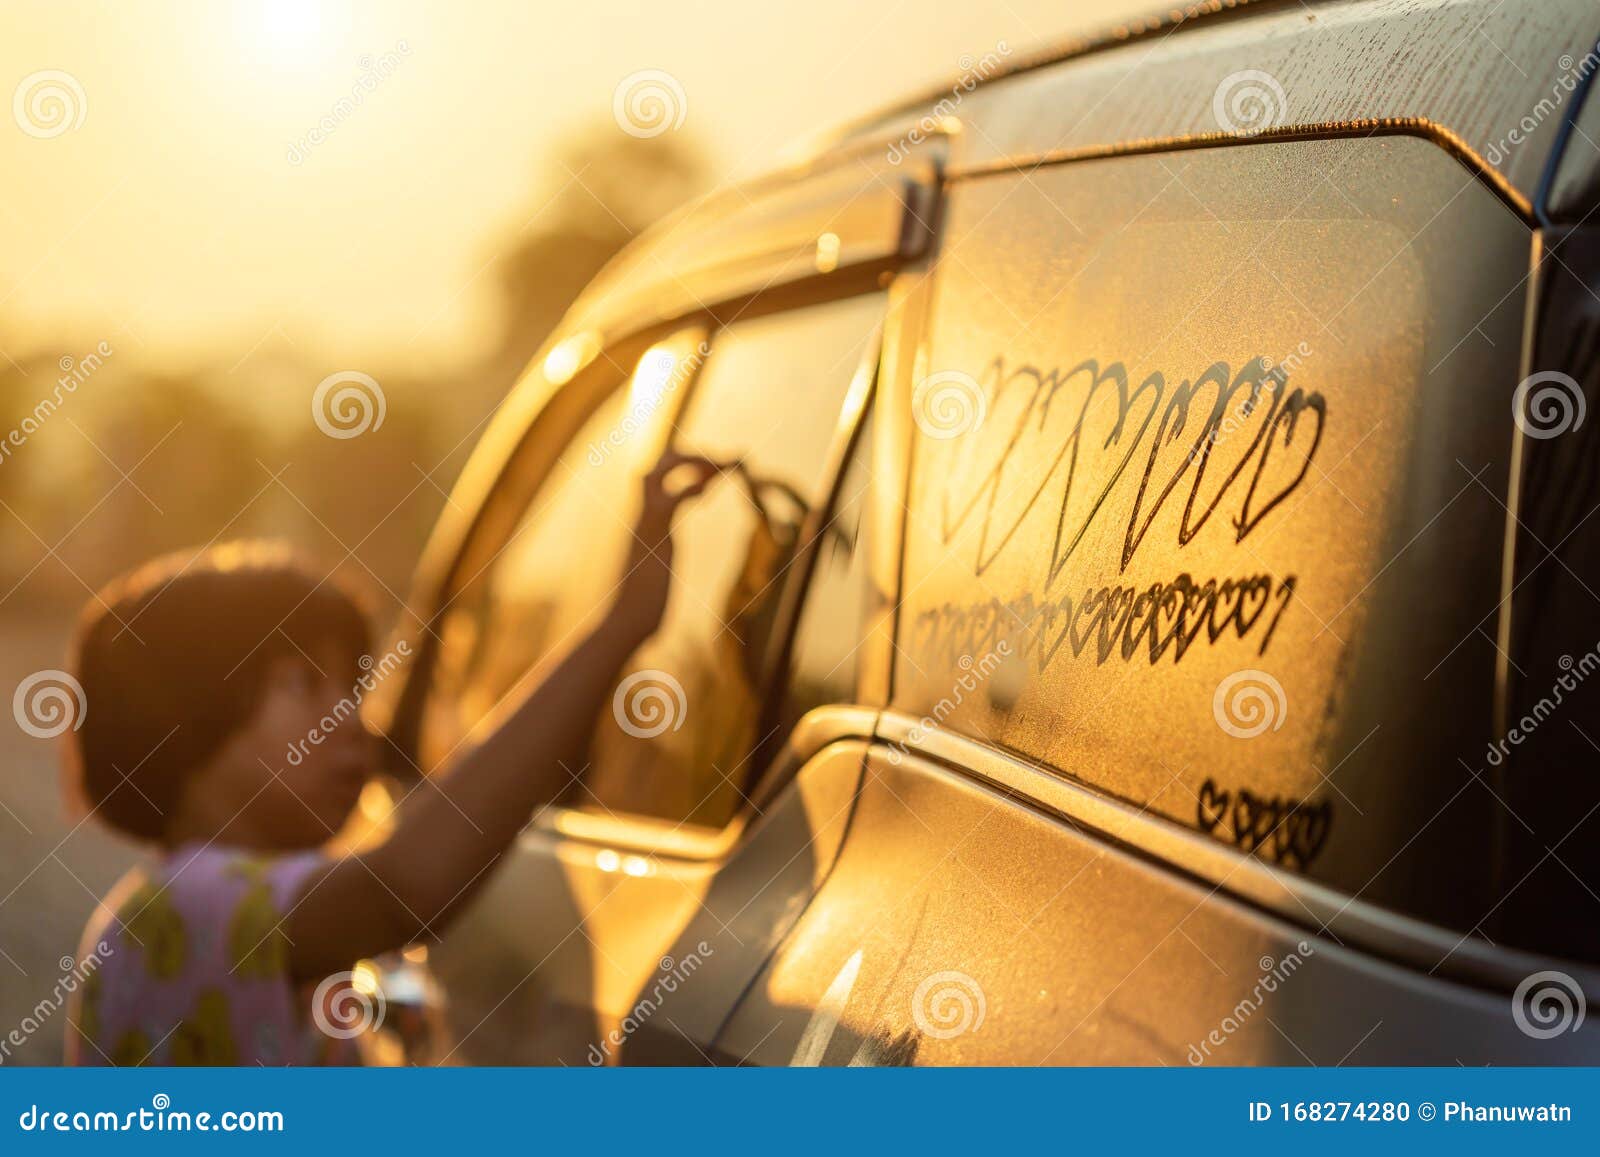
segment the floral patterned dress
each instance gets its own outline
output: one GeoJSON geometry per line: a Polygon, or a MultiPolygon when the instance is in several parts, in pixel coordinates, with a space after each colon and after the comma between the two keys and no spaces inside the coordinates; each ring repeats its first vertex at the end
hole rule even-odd
{"type": "Polygon", "coordinates": [[[318,1031],[311,1016],[312,986],[295,986],[290,978],[284,918],[310,877],[328,863],[319,852],[274,857],[214,846],[188,845],[122,880],[88,923],[77,967],[84,979],[72,996],[66,1050],[69,1065],[264,1065],[360,1063],[351,1040],[318,1031]]]}

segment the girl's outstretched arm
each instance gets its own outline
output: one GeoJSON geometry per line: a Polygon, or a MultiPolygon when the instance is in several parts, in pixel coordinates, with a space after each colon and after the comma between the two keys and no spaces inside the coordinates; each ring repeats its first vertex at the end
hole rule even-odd
{"type": "Polygon", "coordinates": [[[727,465],[668,452],[644,479],[642,507],[618,598],[606,617],[558,662],[535,669],[525,681],[533,687],[524,699],[480,725],[494,729],[479,745],[464,753],[444,778],[422,784],[398,814],[394,832],[381,846],[334,860],[326,871],[312,878],[286,919],[291,971],[296,979],[313,979],[347,968],[355,961],[440,932],[444,923],[487,878],[495,862],[521,831],[535,809],[557,796],[572,772],[583,765],[596,718],[628,657],[661,623],[671,585],[671,520],[679,504],[702,491],[727,465]]]}

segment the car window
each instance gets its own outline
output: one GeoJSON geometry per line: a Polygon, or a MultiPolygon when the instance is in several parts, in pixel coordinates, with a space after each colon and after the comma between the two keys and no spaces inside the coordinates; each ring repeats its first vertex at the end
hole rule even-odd
{"type": "Polygon", "coordinates": [[[813,708],[856,701],[856,684],[866,619],[873,598],[866,545],[871,479],[872,430],[869,418],[857,434],[831,510],[817,541],[817,554],[793,640],[780,717],[787,727],[813,708]]]}
{"type": "Polygon", "coordinates": [[[437,619],[438,648],[424,705],[419,752],[424,769],[438,769],[472,729],[539,661],[573,644],[609,605],[622,570],[638,500],[638,480],[664,444],[664,428],[681,397],[676,396],[704,358],[703,330],[687,330],[651,347],[639,359],[632,374],[599,405],[556,460],[508,538],[477,573],[466,577],[448,610],[437,619]]]}
{"type": "Polygon", "coordinates": [[[796,579],[794,564],[808,516],[825,502],[834,480],[827,475],[845,401],[883,314],[883,295],[871,294],[735,324],[713,336],[712,352],[673,435],[676,447],[741,464],[683,513],[675,531],[674,583],[663,627],[633,658],[596,733],[581,807],[710,826],[722,825],[740,803],[741,785],[753,776],[746,756],[767,737],[755,734],[771,681],[778,609],[786,586],[796,579]]]}
{"type": "Polygon", "coordinates": [[[1492,832],[1508,820],[1477,773],[1491,774],[1501,565],[1530,236],[1526,223],[1446,151],[1415,137],[1257,143],[1066,164],[955,182],[950,193],[919,382],[906,384],[916,425],[892,704],[902,713],[1020,753],[1238,849],[1377,901],[1470,928],[1489,910],[1492,832]]]}

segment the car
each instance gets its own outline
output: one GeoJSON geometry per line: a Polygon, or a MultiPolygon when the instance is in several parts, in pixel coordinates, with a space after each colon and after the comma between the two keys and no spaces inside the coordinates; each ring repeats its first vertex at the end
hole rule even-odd
{"type": "Polygon", "coordinates": [[[419,789],[607,605],[625,557],[639,474],[667,446],[741,461],[682,516],[666,623],[632,659],[595,727],[590,761],[537,816],[432,960],[449,997],[457,1060],[479,1063],[797,1065],[1568,1064],[1600,1061],[1585,1006],[1600,989],[1600,487],[1594,406],[1600,327],[1600,100],[1588,99],[1600,14],[1586,0],[1342,0],[1205,5],[1027,56],[1000,42],[951,84],[850,125],[789,167],[709,195],[641,236],[586,289],[487,428],[432,535],[413,588],[416,657],[376,716],[419,789]]]}

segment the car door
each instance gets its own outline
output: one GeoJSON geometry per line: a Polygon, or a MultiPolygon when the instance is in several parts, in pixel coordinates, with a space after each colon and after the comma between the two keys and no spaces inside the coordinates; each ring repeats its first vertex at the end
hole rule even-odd
{"type": "Polygon", "coordinates": [[[465,550],[483,561],[434,623],[439,642],[418,707],[417,752],[425,769],[443,766],[494,710],[605,612],[626,555],[639,475],[666,442],[741,465],[681,515],[675,534],[674,586],[662,628],[629,663],[596,726],[589,765],[572,769],[567,791],[540,814],[432,959],[447,992],[458,1060],[616,1064],[626,1051],[696,1061],[750,975],[830,865],[856,788],[872,715],[857,710],[822,716],[785,706],[790,636],[813,571],[825,582],[839,537],[839,478],[875,375],[883,293],[866,293],[730,322],[711,333],[691,325],[657,341],[572,435],[495,551],[465,550]],[[775,776],[783,788],[758,801],[754,786],[775,776]]]}
{"type": "Polygon", "coordinates": [[[1560,931],[1562,916],[1500,878],[1499,841],[1512,826],[1485,770],[1501,656],[1484,624],[1499,605],[1530,223],[1442,146],[1414,136],[1286,140],[982,168],[953,177],[915,361],[880,388],[878,416],[911,445],[892,691],[838,864],[718,1037],[717,1056],[750,1064],[1335,1063],[1569,1062],[1594,1055],[1585,1035],[1527,1032],[1526,982],[1555,980],[1580,1007],[1594,970],[1499,943],[1499,929],[1560,931]]]}

